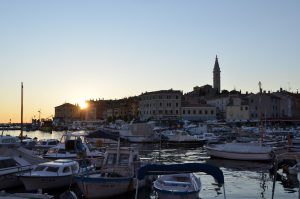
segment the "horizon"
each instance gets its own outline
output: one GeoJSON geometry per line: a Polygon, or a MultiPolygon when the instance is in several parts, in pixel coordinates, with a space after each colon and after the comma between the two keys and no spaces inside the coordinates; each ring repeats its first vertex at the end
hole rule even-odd
{"type": "Polygon", "coordinates": [[[119,99],[132,96],[137,96],[144,92],[169,89],[180,90],[185,93],[193,90],[194,86],[212,85],[213,69],[216,53],[218,57],[221,71],[221,90],[249,92],[258,93],[258,81],[261,81],[263,90],[275,92],[281,88],[295,93],[299,89],[300,81],[298,77],[300,70],[297,58],[300,53],[300,27],[296,25],[300,16],[298,10],[300,2],[296,0],[284,1],[259,1],[243,2],[231,0],[225,2],[213,1],[183,1],[179,0],[153,1],[92,1],[85,2],[73,0],[44,2],[31,0],[25,2],[18,0],[0,1],[0,24],[2,28],[0,40],[0,64],[2,75],[0,82],[1,99],[0,110],[0,123],[20,122],[21,81],[24,83],[24,122],[28,122],[41,111],[41,117],[46,118],[54,114],[54,107],[66,102],[78,104],[90,99],[119,99]]]}

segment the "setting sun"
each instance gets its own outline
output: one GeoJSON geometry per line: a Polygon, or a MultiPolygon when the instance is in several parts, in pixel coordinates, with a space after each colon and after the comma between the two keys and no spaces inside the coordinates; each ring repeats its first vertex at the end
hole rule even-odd
{"type": "Polygon", "coordinates": [[[81,109],[83,109],[87,108],[88,104],[84,101],[85,102],[80,102],[79,105],[81,109]]]}

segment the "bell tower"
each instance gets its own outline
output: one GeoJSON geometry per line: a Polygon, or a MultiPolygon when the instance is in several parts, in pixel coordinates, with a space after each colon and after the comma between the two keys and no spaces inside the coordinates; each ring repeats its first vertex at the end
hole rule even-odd
{"type": "Polygon", "coordinates": [[[218,61],[218,58],[216,54],[216,56],[213,72],[213,88],[217,90],[218,93],[220,93],[221,89],[220,74],[221,73],[218,61]]]}

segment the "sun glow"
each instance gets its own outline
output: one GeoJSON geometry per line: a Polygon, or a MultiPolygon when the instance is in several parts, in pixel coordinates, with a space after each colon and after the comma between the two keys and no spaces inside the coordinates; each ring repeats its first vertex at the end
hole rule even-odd
{"type": "Polygon", "coordinates": [[[82,102],[80,102],[79,105],[81,109],[84,109],[88,107],[88,104],[84,101],[82,102]]]}

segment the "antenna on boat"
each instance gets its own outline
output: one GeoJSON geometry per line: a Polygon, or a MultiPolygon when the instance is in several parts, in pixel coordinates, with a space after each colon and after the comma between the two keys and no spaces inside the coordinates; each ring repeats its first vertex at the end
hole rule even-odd
{"type": "Polygon", "coordinates": [[[22,144],[23,138],[23,82],[21,82],[21,131],[20,138],[22,144]]]}

